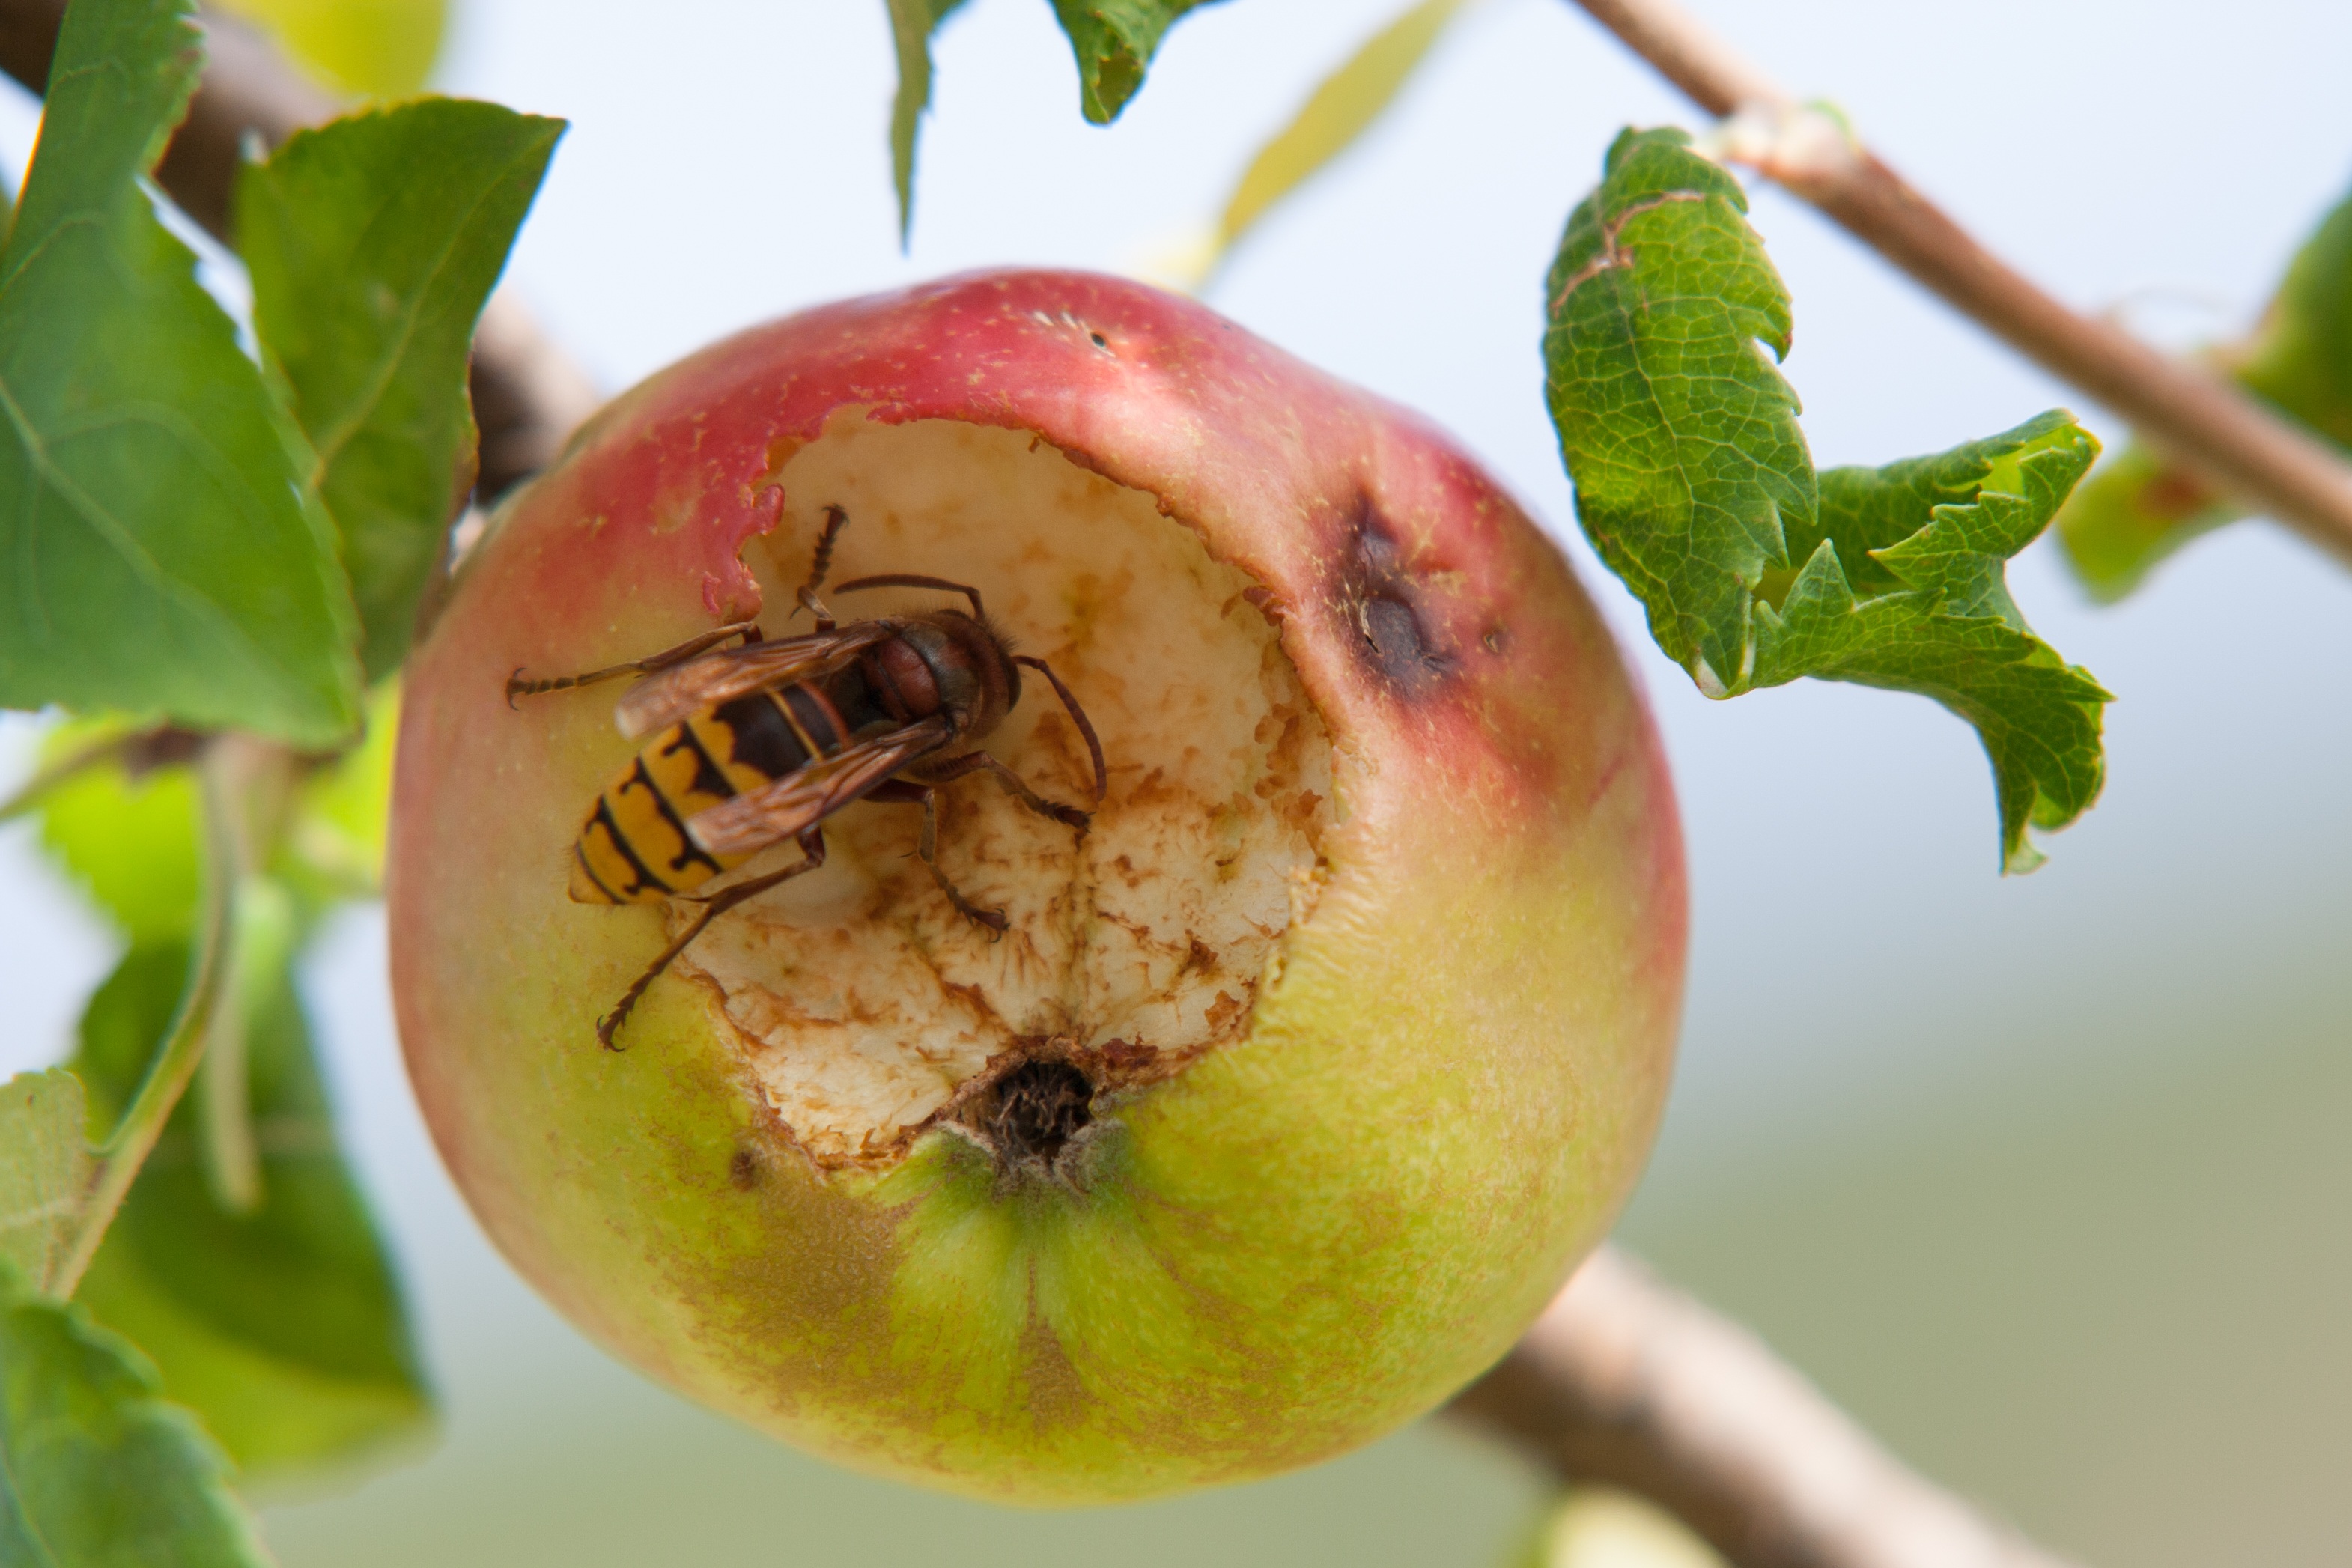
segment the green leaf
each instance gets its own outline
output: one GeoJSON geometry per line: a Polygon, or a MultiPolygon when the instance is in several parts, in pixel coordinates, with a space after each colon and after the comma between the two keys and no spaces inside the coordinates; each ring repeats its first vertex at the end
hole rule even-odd
{"type": "Polygon", "coordinates": [[[316,457],[310,478],[334,520],[363,629],[362,663],[371,680],[394,670],[406,652],[419,594],[445,548],[449,522],[470,483],[476,436],[466,384],[473,329],[544,174],[563,121],[519,114],[492,103],[432,98],[351,116],[291,137],[267,163],[244,168],[237,191],[238,245],[252,274],[256,332],[316,457]]]}
{"type": "Polygon", "coordinates": [[[410,95],[421,89],[438,54],[446,28],[446,0],[221,0],[224,8],[267,28],[289,54],[317,75],[325,85],[344,94],[381,98],[410,95]]]}
{"type": "MultiPolygon", "coordinates": [[[[2298,252],[2251,341],[2220,350],[2211,357],[2242,384],[2340,447],[2352,448],[2352,195],[2328,214],[2298,252]]],[[[2070,563],[2094,597],[2109,603],[2129,595],[2160,560],[2201,533],[2250,514],[2245,508],[2210,488],[2201,476],[2135,439],[2090,477],[2059,515],[2058,531],[2070,563]]]]}
{"type": "Polygon", "coordinates": [[[2107,694],[2032,634],[2005,586],[2005,563],[2041,532],[2097,454],[2097,443],[2062,411],[2044,415],[1999,437],[1882,468],[1843,468],[1817,478],[1796,420],[1797,399],[1776,367],[1792,334],[1789,297],[1744,216],[1745,201],[1732,178],[1671,132],[1625,132],[1611,150],[1601,188],[1572,215],[1548,282],[1549,325],[1545,342],[1549,397],[1584,528],[1606,561],[1644,603],[1653,636],[1709,696],[1727,697],[1809,676],[1927,694],[1975,725],[1993,763],[2005,869],[2021,872],[2040,863],[2025,829],[2063,827],[2091,805],[2104,780],[2099,722],[2107,694]]]}
{"type": "Polygon", "coordinates": [[[55,1068],[44,1072],[16,1074],[0,1092],[0,1259],[44,1293],[52,1289],[57,1268],[64,1260],[90,1185],[94,1163],[85,1135],[86,1115],[82,1087],[70,1072],[55,1068]]]}
{"type": "Polygon", "coordinates": [[[913,176],[919,122],[930,101],[933,73],[929,43],[933,33],[965,0],[886,0],[892,29],[899,80],[893,105],[890,132],[894,184],[898,201],[902,247],[908,242],[911,226],[913,176]]]}
{"type": "Polygon", "coordinates": [[[1139,87],[1167,30],[1173,23],[1208,0],[1053,0],[1056,16],[1072,46],[1080,79],[1082,113],[1089,122],[1104,125],[1114,121],[1139,87]]]}
{"type": "MultiPolygon", "coordinates": [[[[241,1466],[258,1479],[291,1468],[364,1455],[423,1434],[432,1417],[402,1302],[380,1239],[341,1155],[304,1016],[289,977],[241,975],[240,989],[259,1001],[245,1022],[250,1121],[261,1157],[261,1204],[247,1214],[230,1213],[215,1195],[199,1147],[210,1079],[177,1110],[101,1246],[79,1294],[101,1321],[134,1338],[155,1359],[170,1395],[194,1407],[241,1466]]],[[[97,1115],[110,1120],[127,1100],[178,1000],[187,967],[186,947],[134,948],[90,1002],[77,1058],[97,1115]]]]}
{"type": "Polygon", "coordinates": [[[13,1268],[0,1264],[0,1561],[30,1568],[265,1568],[269,1561],[252,1521],[226,1486],[226,1468],[219,1452],[187,1412],[163,1401],[153,1370],[127,1341],[94,1324],[82,1308],[41,1300],[13,1268]]]}
{"type": "Polygon", "coordinates": [[[201,60],[186,0],[79,0],[66,11],[33,165],[0,264],[0,705],[158,712],[197,727],[237,726],[311,745],[334,742],[357,718],[355,624],[325,511],[305,489],[303,443],[236,342],[233,324],[195,282],[193,255],[161,226],[140,183],[184,107],[201,60]]]}
{"type": "Polygon", "coordinates": [[[1924,693],[1976,727],[1996,775],[2005,870],[2031,871],[2042,858],[2025,838],[2027,825],[2048,830],[2069,826],[2095,800],[2104,780],[2101,713],[2109,697],[2084,670],[2067,664],[2028,627],[2005,586],[2005,562],[2039,534],[2096,455],[2097,443],[2062,411],[2053,411],[1997,437],[1881,468],[1840,468],[1821,477],[1822,536],[1776,609],[1769,601],[1758,606],[1759,645],[1753,685],[1761,688],[1807,676],[1924,693]]]}
{"type": "Polygon", "coordinates": [[[1817,506],[1811,461],[1797,422],[1798,398],[1774,365],[1790,344],[1790,297],[1745,217],[1746,197],[1730,174],[1691,151],[1681,131],[1623,132],[1609,151],[1602,186],[1573,212],[1548,279],[1547,394],[1585,530],[1607,563],[1644,600],[1654,639],[1712,696],[1745,689],[1752,663],[1754,593],[1769,568],[1788,566],[1783,523],[1811,528],[1817,506]]]}
{"type": "MultiPolygon", "coordinates": [[[[184,940],[194,928],[202,881],[201,813],[198,787],[192,769],[183,764],[152,768],[134,779],[120,763],[109,762],[86,768],[51,788],[40,802],[42,847],[123,934],[136,944],[184,940]]],[[[47,737],[43,750],[46,759],[69,757],[127,729],[118,721],[86,721],[60,725],[47,737]]]]}
{"type": "Polygon", "coordinates": [[[1265,213],[1345,152],[1380,118],[1469,0],[1421,0],[1376,34],[1318,87],[1296,116],[1259,151],[1238,182],[1222,215],[1211,269],[1265,213]]]}
{"type": "Polygon", "coordinates": [[[2238,376],[2242,384],[2339,445],[2352,447],[2352,195],[2334,207],[2298,252],[2252,342],[2239,354],[2238,376]]]}

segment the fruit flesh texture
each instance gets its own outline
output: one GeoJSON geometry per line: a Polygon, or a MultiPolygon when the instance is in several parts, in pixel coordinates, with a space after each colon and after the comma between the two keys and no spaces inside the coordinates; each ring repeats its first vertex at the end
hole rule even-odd
{"type": "MultiPolygon", "coordinates": [[[[496,1240],[557,1305],[617,1352],[711,1405],[846,1462],[996,1497],[1055,1502],[1138,1496],[1268,1473],[1351,1447],[1427,1409],[1496,1357],[1606,1227],[1653,1135],[1669,1065],[1685,939],[1681,850],[1656,739],[1604,630],[1556,552],[1465,458],[1413,417],[1317,374],[1192,304],[1103,278],[1007,273],[833,307],[722,342],[624,398],[494,528],[413,664],[404,724],[391,896],[395,991],[413,1079],[447,1163],[496,1240]],[[1084,841],[975,780],[949,792],[940,862],[1013,927],[998,944],[959,921],[912,860],[913,808],[861,805],[828,826],[839,862],[729,917],[645,1001],[617,1057],[594,1049],[593,1023],[664,938],[664,913],[569,904],[562,859],[577,814],[624,751],[593,694],[507,712],[506,673],[595,668],[756,608],[782,633],[820,508],[850,509],[836,579],[896,569],[977,581],[995,615],[1068,679],[1105,734],[1112,796],[1084,841]],[[990,1150],[982,1086],[1023,1054],[1073,1061],[1096,1089],[1091,1118],[1051,1160],[990,1150]]],[[[1036,678],[989,747],[1054,799],[1083,800],[1083,751],[1036,678]]],[[[844,616],[915,604],[878,593],[844,616]]]]}

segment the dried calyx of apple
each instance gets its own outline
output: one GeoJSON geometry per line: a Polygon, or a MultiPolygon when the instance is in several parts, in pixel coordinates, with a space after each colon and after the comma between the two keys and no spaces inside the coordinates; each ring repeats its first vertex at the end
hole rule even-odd
{"type": "MultiPolygon", "coordinates": [[[[1100,277],[1010,272],[831,307],[719,343],[625,396],[490,530],[412,664],[404,710],[391,883],[395,998],[417,1093],[452,1172],[508,1256],[588,1331],[665,1380],[751,1422],[854,1464],[992,1496],[1049,1501],[1130,1497],[1269,1473],[1360,1444],[1430,1407],[1498,1356],[1609,1222],[1653,1135],[1670,1057],[1685,932],[1680,845],[1655,736],[1606,633],[1554,546],[1454,447],[1411,416],[1320,375],[1189,302],[1100,277]],[[935,865],[982,920],[958,910],[920,856],[924,811],[885,789],[824,815],[824,862],[709,923],[645,994],[613,1053],[597,1049],[596,1020],[699,911],[687,898],[614,908],[566,897],[582,812],[627,784],[635,741],[614,735],[613,685],[505,702],[508,676],[601,669],[755,614],[769,642],[807,631],[800,590],[837,514],[824,601],[844,623],[969,606],[950,589],[840,585],[909,573],[976,590],[993,626],[1061,679],[1099,738],[1108,779],[1101,804],[1080,724],[1034,666],[1003,723],[942,749],[984,748],[1081,830],[982,772],[939,787],[935,865]]],[[[695,893],[796,863],[788,840],[695,893]]]]}

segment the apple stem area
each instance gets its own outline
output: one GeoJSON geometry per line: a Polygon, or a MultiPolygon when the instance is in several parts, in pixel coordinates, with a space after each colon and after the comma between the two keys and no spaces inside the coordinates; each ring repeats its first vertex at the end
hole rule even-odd
{"type": "Polygon", "coordinates": [[[1068,1063],[1034,1059],[1022,1063],[997,1083],[971,1124],[991,1142],[1001,1165],[1034,1166],[1052,1173],[1066,1146],[1091,1122],[1094,1085],[1085,1073],[1068,1063]]]}

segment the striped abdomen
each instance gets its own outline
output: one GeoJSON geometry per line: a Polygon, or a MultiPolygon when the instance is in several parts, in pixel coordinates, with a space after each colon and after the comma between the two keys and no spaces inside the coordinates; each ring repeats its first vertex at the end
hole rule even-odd
{"type": "Polygon", "coordinates": [[[711,856],[696,846],[687,833],[686,822],[701,811],[785,776],[817,756],[839,752],[848,732],[835,701],[813,686],[801,684],[779,690],[755,692],[699,713],[653,738],[600,795],[577,837],[570,893],[574,901],[600,903],[650,902],[692,888],[751,858],[747,855],[711,856]]]}

